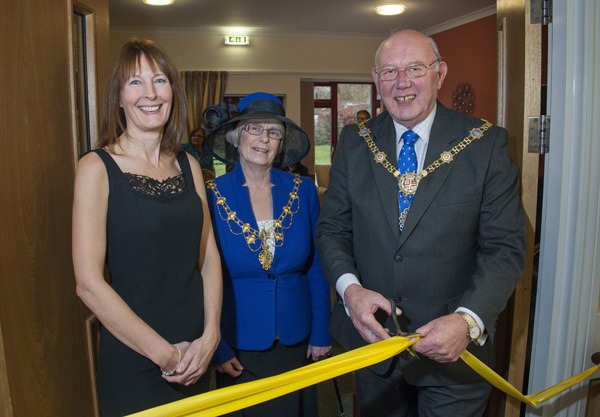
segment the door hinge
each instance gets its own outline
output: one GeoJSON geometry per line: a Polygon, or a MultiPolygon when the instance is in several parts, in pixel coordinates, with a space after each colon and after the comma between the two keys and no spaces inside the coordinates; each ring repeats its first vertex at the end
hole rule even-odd
{"type": "Polygon", "coordinates": [[[531,153],[545,154],[549,152],[550,126],[550,116],[542,115],[535,117],[529,117],[529,129],[528,152],[531,153]]]}
{"type": "Polygon", "coordinates": [[[552,23],[552,0],[531,0],[530,5],[530,16],[531,14],[530,23],[533,24],[538,24],[547,25],[552,23]]]}

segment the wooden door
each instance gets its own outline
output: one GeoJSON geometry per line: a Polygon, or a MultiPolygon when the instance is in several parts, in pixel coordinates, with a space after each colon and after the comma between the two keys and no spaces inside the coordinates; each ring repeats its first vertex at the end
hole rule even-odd
{"type": "Polygon", "coordinates": [[[76,154],[74,99],[72,30],[73,10],[76,4],[92,16],[90,24],[94,26],[93,38],[96,54],[90,62],[98,72],[98,79],[104,81],[109,59],[108,0],[24,0],[14,1],[2,0],[0,6],[0,78],[2,82],[2,104],[0,108],[0,271],[0,417],[93,416],[93,403],[87,355],[85,320],[89,313],[76,295],[71,258],[71,212],[76,154]]]}
{"type": "MultiPolygon", "coordinates": [[[[535,0],[497,0],[498,47],[499,55],[498,98],[498,123],[508,129],[510,135],[509,144],[510,152],[521,173],[522,187],[522,202],[527,221],[527,250],[524,273],[515,291],[513,299],[510,332],[511,338],[508,371],[508,381],[519,390],[523,391],[527,352],[527,340],[529,331],[532,282],[534,271],[534,243],[537,212],[539,169],[540,155],[528,152],[528,117],[540,115],[541,107],[542,61],[542,25],[530,23],[530,3],[535,0]]],[[[508,417],[516,417],[520,416],[521,402],[511,397],[507,397],[503,416],[508,417]]]]}

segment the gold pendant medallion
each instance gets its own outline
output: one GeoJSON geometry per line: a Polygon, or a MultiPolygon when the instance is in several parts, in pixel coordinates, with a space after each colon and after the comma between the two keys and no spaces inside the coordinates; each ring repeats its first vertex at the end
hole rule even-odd
{"type": "Polygon", "coordinates": [[[273,257],[269,249],[268,245],[263,245],[261,253],[259,255],[259,261],[262,266],[264,270],[269,270],[271,267],[273,261],[273,257]]]}
{"type": "Polygon", "coordinates": [[[419,183],[419,179],[418,175],[414,172],[408,172],[400,176],[399,180],[399,184],[400,190],[404,196],[413,195],[416,193],[419,183]]]}

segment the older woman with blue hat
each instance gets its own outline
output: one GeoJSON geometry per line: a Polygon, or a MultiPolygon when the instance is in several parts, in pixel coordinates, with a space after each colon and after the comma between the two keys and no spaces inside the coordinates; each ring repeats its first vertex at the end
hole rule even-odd
{"type": "MultiPolygon", "coordinates": [[[[308,356],[317,361],[331,352],[331,338],[327,330],[330,312],[330,293],[314,246],[317,219],[320,211],[318,196],[313,181],[273,168],[274,164],[285,167],[298,162],[308,154],[310,146],[308,135],[286,116],[282,103],[275,95],[259,92],[244,97],[236,108],[222,104],[205,109],[204,121],[209,133],[207,146],[217,159],[235,166],[231,172],[207,183],[213,223],[222,258],[224,288],[221,327],[222,339],[213,359],[217,366],[217,385],[221,387],[275,375],[303,366],[308,356]]],[[[318,416],[314,387],[303,392],[297,392],[239,411],[240,416],[318,416]]]]}

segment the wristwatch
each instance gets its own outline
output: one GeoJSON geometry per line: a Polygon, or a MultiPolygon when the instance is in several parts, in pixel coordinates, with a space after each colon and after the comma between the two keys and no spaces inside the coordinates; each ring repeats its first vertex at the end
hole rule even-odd
{"type": "Polygon", "coordinates": [[[461,316],[468,326],[469,331],[468,334],[470,341],[473,341],[477,339],[481,336],[481,330],[479,326],[473,317],[469,314],[461,311],[462,312],[456,312],[461,316]]]}

